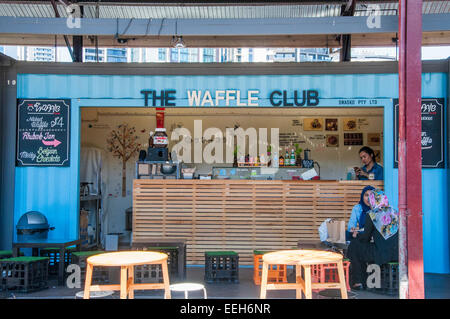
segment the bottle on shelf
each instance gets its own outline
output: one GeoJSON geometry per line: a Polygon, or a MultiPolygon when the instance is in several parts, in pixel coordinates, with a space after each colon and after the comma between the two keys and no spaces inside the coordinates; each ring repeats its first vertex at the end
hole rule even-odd
{"type": "Polygon", "coordinates": [[[154,147],[153,142],[153,133],[154,132],[150,131],[149,136],[149,140],[148,145],[149,143],[149,148],[153,148],[154,147]]]}
{"type": "Polygon", "coordinates": [[[288,148],[286,148],[285,157],[285,162],[284,160],[285,166],[289,166],[290,164],[290,158],[288,148]]]}
{"type": "Polygon", "coordinates": [[[296,162],[295,153],[293,148],[291,151],[290,161],[290,165],[292,166],[295,166],[296,162]]]}
{"type": "MultiPolygon", "coordinates": [[[[278,153],[276,152],[274,152],[273,156],[272,167],[277,168],[278,168],[280,164],[279,163],[278,153]]],[[[270,163],[270,160],[269,161],[270,163]]]]}
{"type": "Polygon", "coordinates": [[[284,158],[285,157],[281,156],[279,158],[279,166],[284,166],[284,158]]]}

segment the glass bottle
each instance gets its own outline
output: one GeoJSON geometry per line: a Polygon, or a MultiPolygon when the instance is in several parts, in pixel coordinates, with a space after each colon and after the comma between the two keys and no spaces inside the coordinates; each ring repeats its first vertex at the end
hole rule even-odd
{"type": "Polygon", "coordinates": [[[293,148],[291,151],[290,161],[290,165],[292,166],[295,166],[296,163],[295,152],[293,148]]]}

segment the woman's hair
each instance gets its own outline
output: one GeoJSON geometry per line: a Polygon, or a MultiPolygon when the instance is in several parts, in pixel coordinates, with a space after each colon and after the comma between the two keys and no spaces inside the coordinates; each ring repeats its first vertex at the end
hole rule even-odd
{"type": "Polygon", "coordinates": [[[360,149],[358,154],[362,152],[364,152],[368,154],[369,154],[369,155],[373,160],[375,164],[376,162],[376,156],[374,150],[367,146],[365,146],[360,149]]]}

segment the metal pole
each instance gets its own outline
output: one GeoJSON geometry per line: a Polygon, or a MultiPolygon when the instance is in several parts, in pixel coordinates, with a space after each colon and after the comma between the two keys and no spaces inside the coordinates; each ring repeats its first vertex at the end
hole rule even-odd
{"type": "Polygon", "coordinates": [[[422,166],[421,147],[421,77],[422,73],[421,52],[422,30],[422,0],[411,1],[400,0],[400,13],[399,17],[400,41],[399,80],[399,203],[400,216],[399,247],[400,298],[424,299],[423,251],[422,222],[422,193],[421,170],[422,166]]]}
{"type": "Polygon", "coordinates": [[[398,167],[398,177],[399,209],[399,295],[400,299],[408,299],[407,248],[407,218],[406,189],[406,170],[405,161],[406,157],[405,118],[405,111],[406,65],[406,48],[405,25],[406,8],[405,6],[406,0],[400,0],[399,7],[399,39],[400,41],[399,50],[399,117],[398,121],[399,125],[398,139],[398,156],[399,160],[398,167]]]}

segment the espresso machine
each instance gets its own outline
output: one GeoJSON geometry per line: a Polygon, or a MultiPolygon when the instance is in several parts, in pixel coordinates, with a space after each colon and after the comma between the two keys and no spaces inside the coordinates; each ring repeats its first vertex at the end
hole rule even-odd
{"type": "Polygon", "coordinates": [[[304,152],[304,157],[302,161],[302,167],[305,168],[309,169],[316,168],[313,166],[317,165],[318,169],[317,175],[318,174],[320,177],[320,165],[316,162],[314,160],[310,159],[310,152],[312,152],[308,149],[305,149],[304,152]]]}
{"type": "Polygon", "coordinates": [[[313,168],[314,166],[314,161],[311,159],[309,159],[311,151],[309,149],[305,149],[304,152],[304,157],[302,161],[302,167],[305,168],[313,168]]]}

